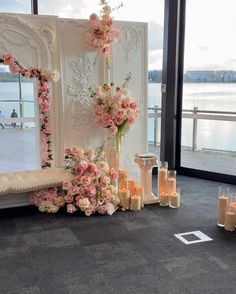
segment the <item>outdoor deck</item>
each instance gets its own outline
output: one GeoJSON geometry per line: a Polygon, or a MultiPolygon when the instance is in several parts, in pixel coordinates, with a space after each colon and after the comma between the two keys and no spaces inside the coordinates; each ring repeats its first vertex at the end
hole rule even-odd
{"type": "MultiPolygon", "coordinates": [[[[203,170],[215,172],[232,175],[236,175],[236,153],[230,152],[219,152],[212,150],[201,150],[193,152],[190,148],[184,147],[181,154],[181,166],[190,168],[203,170]]],[[[154,147],[153,144],[149,144],[149,152],[155,153],[159,158],[160,152],[160,147],[154,147]]]]}
{"type": "MultiPolygon", "coordinates": [[[[36,149],[35,134],[33,129],[23,129],[17,128],[15,129],[9,126],[2,130],[0,126],[0,152],[1,156],[0,167],[0,172],[27,170],[32,170],[36,169],[36,149]]],[[[236,153],[219,152],[207,150],[203,150],[192,152],[191,149],[184,148],[182,152],[182,166],[197,169],[202,169],[222,173],[233,175],[236,175],[236,153]]],[[[151,144],[149,144],[149,151],[155,153],[159,158],[160,149],[159,147],[155,147],[151,144]]]]}

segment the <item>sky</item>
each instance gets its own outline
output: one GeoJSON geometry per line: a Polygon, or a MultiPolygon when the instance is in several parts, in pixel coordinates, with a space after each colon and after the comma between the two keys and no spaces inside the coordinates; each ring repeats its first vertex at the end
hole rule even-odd
{"type": "MultiPolygon", "coordinates": [[[[236,0],[187,0],[186,22],[185,45],[185,70],[236,70],[236,43],[235,39],[236,31],[236,0]]],[[[149,23],[149,69],[162,69],[162,64],[163,31],[164,15],[164,0],[148,0],[144,1],[132,0],[123,0],[123,7],[114,11],[112,15],[117,20],[142,21],[149,23]]],[[[92,12],[98,13],[100,9],[98,4],[99,0],[39,0],[39,14],[57,15],[61,17],[80,18],[87,19],[92,12]]],[[[30,0],[0,0],[0,11],[9,11],[23,13],[30,13],[30,0]]],[[[112,7],[117,7],[122,2],[117,0],[110,0],[108,4],[112,7]]]]}

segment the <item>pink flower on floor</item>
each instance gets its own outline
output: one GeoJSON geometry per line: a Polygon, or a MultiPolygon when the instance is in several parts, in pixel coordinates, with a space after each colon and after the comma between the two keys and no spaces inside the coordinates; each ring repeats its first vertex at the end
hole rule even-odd
{"type": "Polygon", "coordinates": [[[90,185],[91,181],[91,178],[87,176],[81,176],[80,181],[80,183],[84,186],[90,185]]]}
{"type": "Polygon", "coordinates": [[[106,214],[107,212],[107,206],[106,205],[102,205],[98,207],[98,213],[102,214],[106,214]]]}
{"type": "Polygon", "coordinates": [[[65,150],[65,154],[68,155],[72,154],[72,147],[66,147],[65,150]]]}
{"type": "Polygon", "coordinates": [[[89,173],[87,174],[93,176],[95,173],[97,169],[96,165],[94,163],[90,162],[88,165],[86,172],[89,173]]]}
{"type": "Polygon", "coordinates": [[[72,214],[73,213],[77,211],[77,208],[72,204],[67,204],[67,212],[72,214]]]}

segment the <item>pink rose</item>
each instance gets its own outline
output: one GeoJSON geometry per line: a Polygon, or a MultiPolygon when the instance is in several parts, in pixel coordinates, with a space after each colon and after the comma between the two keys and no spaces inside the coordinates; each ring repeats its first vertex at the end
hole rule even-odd
{"type": "Polygon", "coordinates": [[[77,209],[73,204],[68,204],[67,207],[67,212],[72,214],[73,213],[78,210],[77,209]]]}
{"type": "Polygon", "coordinates": [[[88,166],[88,164],[85,160],[81,160],[78,166],[82,168],[84,169],[82,170],[86,170],[88,166]]]}
{"type": "Polygon", "coordinates": [[[69,155],[72,154],[72,148],[70,147],[66,147],[65,150],[65,154],[69,155]]]}
{"type": "Polygon", "coordinates": [[[116,180],[118,177],[118,175],[114,168],[111,168],[109,172],[108,171],[108,175],[112,180],[116,180]]]}
{"type": "Polygon", "coordinates": [[[78,165],[78,167],[77,165],[75,169],[76,177],[75,179],[78,180],[79,180],[79,179],[82,175],[84,172],[84,171],[83,167],[78,165]]]}
{"type": "Polygon", "coordinates": [[[89,186],[87,190],[87,193],[89,197],[93,197],[96,193],[96,188],[93,186],[89,186]]]}
{"type": "Polygon", "coordinates": [[[105,125],[109,124],[111,120],[111,116],[107,113],[105,113],[102,118],[102,123],[105,125]]]}
{"type": "Polygon", "coordinates": [[[40,106],[40,110],[41,112],[45,112],[49,111],[50,107],[50,103],[47,101],[42,102],[39,106],[40,106]]]}
{"type": "Polygon", "coordinates": [[[91,17],[89,18],[91,22],[94,22],[98,20],[98,18],[97,14],[93,13],[89,16],[91,17]]]}
{"type": "Polygon", "coordinates": [[[48,139],[48,135],[44,133],[41,133],[41,138],[44,143],[47,143],[49,138],[48,139]]]}
{"type": "Polygon", "coordinates": [[[122,107],[124,108],[128,108],[129,106],[130,101],[129,98],[125,98],[122,103],[122,107]]]}
{"type": "Polygon", "coordinates": [[[18,73],[20,71],[20,67],[16,64],[12,63],[14,64],[10,64],[9,67],[9,69],[11,73],[18,73]]]}
{"type": "Polygon", "coordinates": [[[87,176],[82,176],[80,179],[80,183],[83,185],[89,185],[91,182],[91,178],[87,176]]]}
{"type": "Polygon", "coordinates": [[[72,203],[74,200],[74,198],[72,194],[68,193],[67,194],[64,198],[67,203],[72,203]]]}
{"type": "Polygon", "coordinates": [[[65,200],[63,196],[57,196],[59,197],[55,197],[53,200],[54,205],[61,207],[63,207],[65,203],[65,200]]]}
{"type": "Polygon", "coordinates": [[[72,187],[72,183],[69,181],[65,181],[67,180],[63,181],[62,188],[64,190],[70,190],[68,189],[72,187]]]}
{"type": "Polygon", "coordinates": [[[46,82],[42,82],[44,83],[40,83],[39,90],[44,91],[50,90],[49,89],[49,84],[46,82]]]}
{"type": "Polygon", "coordinates": [[[93,163],[89,163],[86,171],[89,175],[94,175],[94,174],[97,169],[96,165],[93,163]]]}
{"type": "Polygon", "coordinates": [[[134,101],[130,103],[130,108],[132,109],[136,109],[137,107],[137,103],[138,102],[134,101]]]}
{"type": "Polygon", "coordinates": [[[110,199],[111,195],[111,191],[110,190],[106,190],[102,192],[102,197],[106,199],[110,199]]]}
{"type": "Polygon", "coordinates": [[[5,65],[9,65],[14,63],[14,57],[12,55],[8,54],[7,54],[3,56],[4,63],[5,65]]]}
{"type": "Polygon", "coordinates": [[[107,206],[106,205],[102,205],[98,207],[98,213],[102,214],[106,214],[107,212],[107,206]]]}
{"type": "Polygon", "coordinates": [[[128,117],[128,121],[130,125],[131,123],[131,125],[134,124],[135,120],[135,117],[131,115],[131,116],[128,117]]]}
{"type": "Polygon", "coordinates": [[[121,116],[117,116],[119,115],[115,116],[114,121],[115,124],[117,125],[121,125],[123,122],[124,118],[121,116]]]}

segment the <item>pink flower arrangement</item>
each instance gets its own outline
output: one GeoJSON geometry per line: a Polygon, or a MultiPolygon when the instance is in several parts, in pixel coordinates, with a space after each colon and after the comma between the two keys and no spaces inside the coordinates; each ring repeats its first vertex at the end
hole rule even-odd
{"type": "Polygon", "coordinates": [[[110,136],[115,136],[116,140],[116,146],[118,151],[119,151],[121,140],[122,138],[135,123],[139,115],[139,106],[138,104],[131,95],[126,86],[127,82],[132,78],[130,73],[125,80],[125,82],[120,88],[119,86],[115,87],[114,84],[109,85],[105,84],[103,86],[99,86],[92,92],[91,97],[95,99],[94,104],[94,112],[96,120],[97,125],[107,129],[110,136]]]}
{"type": "Polygon", "coordinates": [[[50,104],[50,91],[49,80],[56,82],[59,78],[59,74],[55,70],[51,71],[38,68],[25,69],[19,64],[13,56],[9,54],[5,54],[1,59],[0,57],[0,62],[4,63],[5,65],[9,65],[9,70],[13,73],[20,73],[23,77],[30,78],[37,78],[38,82],[38,94],[39,114],[41,127],[40,129],[41,133],[42,149],[41,147],[42,153],[42,168],[51,167],[51,163],[53,158],[51,147],[51,143],[50,136],[51,138],[51,133],[49,125],[49,114],[51,105],[50,104]]]}
{"type": "Polygon", "coordinates": [[[65,192],[65,200],[67,204],[67,211],[72,213],[79,209],[84,212],[87,217],[96,212],[102,214],[113,214],[116,209],[118,208],[119,200],[115,186],[117,178],[117,174],[114,169],[110,169],[107,163],[97,161],[97,157],[93,155],[94,153],[91,148],[84,150],[80,148],[75,148],[67,147],[65,150],[65,169],[71,171],[75,176],[71,182],[65,181],[63,184],[62,188],[65,192]]]}
{"type": "MultiPolygon", "coordinates": [[[[100,3],[101,7],[102,7],[100,16],[94,13],[91,14],[89,20],[89,30],[85,36],[87,42],[90,47],[100,52],[105,56],[107,65],[109,68],[110,62],[109,54],[110,52],[110,47],[112,43],[116,41],[119,36],[119,32],[115,26],[112,19],[110,15],[112,10],[108,4],[105,0],[101,0],[100,3]]],[[[122,7],[122,4],[118,7],[117,8],[122,7]]]]}
{"type": "Polygon", "coordinates": [[[57,188],[48,188],[50,189],[45,189],[34,192],[30,194],[30,199],[29,197],[30,204],[37,206],[41,212],[55,213],[58,212],[59,208],[64,206],[65,202],[64,195],[58,193],[57,188]]]}

